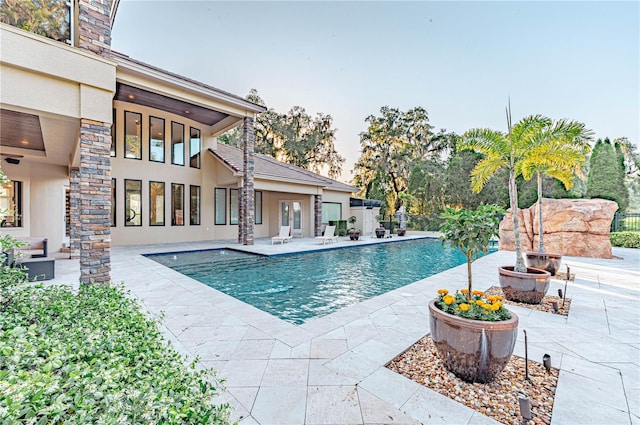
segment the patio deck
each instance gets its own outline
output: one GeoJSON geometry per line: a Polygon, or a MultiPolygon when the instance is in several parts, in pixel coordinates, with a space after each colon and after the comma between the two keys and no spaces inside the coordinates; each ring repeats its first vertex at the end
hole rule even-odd
{"type": "MultiPolygon", "coordinates": [[[[299,326],[292,325],[139,255],[147,253],[230,247],[267,255],[393,241],[366,238],[358,243],[342,239],[339,243],[322,246],[309,239],[297,239],[290,243],[271,246],[271,238],[258,240],[254,246],[246,247],[223,241],[141,246],[112,247],[112,280],[122,281],[152,314],[166,312],[162,322],[164,334],[181,353],[201,358],[204,365],[215,368],[226,381],[227,392],[219,398],[235,407],[233,418],[243,424],[417,424],[421,423],[496,424],[493,420],[385,368],[386,363],[429,332],[427,303],[440,287],[466,287],[466,265],[462,265],[320,318],[314,318],[299,326]]],[[[568,287],[566,296],[573,299],[569,317],[509,306],[520,317],[519,336],[514,355],[524,356],[523,328],[527,330],[529,358],[540,362],[544,353],[550,353],[553,367],[561,369],[553,412],[552,424],[640,424],[640,250],[613,248],[619,259],[563,258],[562,270],[567,263],[577,278],[568,287]]],[[[497,284],[497,266],[513,263],[514,253],[500,251],[474,262],[474,287],[482,290],[497,284]]],[[[78,260],[56,260],[56,283],[77,283],[79,276],[78,260]]],[[[564,286],[564,282],[552,280],[550,294],[564,286]]]]}

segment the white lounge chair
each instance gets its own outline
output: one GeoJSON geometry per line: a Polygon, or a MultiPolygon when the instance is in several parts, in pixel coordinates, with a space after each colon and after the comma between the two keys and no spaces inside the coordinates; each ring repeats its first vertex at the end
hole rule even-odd
{"type": "Polygon", "coordinates": [[[315,241],[322,242],[323,245],[328,242],[339,241],[338,236],[335,235],[335,232],[336,226],[326,226],[323,236],[319,236],[315,237],[315,241]]]}
{"type": "Polygon", "coordinates": [[[274,242],[280,242],[281,244],[285,244],[284,243],[292,240],[292,236],[290,234],[290,226],[281,226],[280,229],[279,234],[276,236],[272,237],[272,244],[273,246],[274,242]]]}

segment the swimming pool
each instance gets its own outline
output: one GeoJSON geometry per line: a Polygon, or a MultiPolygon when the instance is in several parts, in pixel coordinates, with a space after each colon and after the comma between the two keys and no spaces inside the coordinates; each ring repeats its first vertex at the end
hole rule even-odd
{"type": "Polygon", "coordinates": [[[315,252],[266,257],[226,249],[163,254],[151,254],[147,257],[179,272],[291,323],[300,324],[312,317],[325,315],[464,263],[466,258],[459,251],[442,247],[440,241],[431,239],[376,244],[315,252]]]}

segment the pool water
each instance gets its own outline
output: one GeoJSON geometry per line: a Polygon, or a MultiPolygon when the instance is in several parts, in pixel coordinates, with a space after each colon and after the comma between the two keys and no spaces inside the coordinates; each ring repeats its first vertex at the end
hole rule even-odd
{"type": "Polygon", "coordinates": [[[322,316],[459,265],[466,262],[463,253],[441,245],[441,241],[430,239],[376,244],[315,252],[266,257],[226,249],[163,254],[152,254],[147,257],[190,277],[291,323],[300,324],[312,317],[322,316]]]}

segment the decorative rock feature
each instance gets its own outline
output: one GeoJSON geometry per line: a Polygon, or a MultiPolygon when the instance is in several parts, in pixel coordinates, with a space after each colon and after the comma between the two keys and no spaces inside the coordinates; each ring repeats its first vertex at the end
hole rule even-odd
{"type": "Polygon", "coordinates": [[[240,197],[239,226],[239,243],[245,245],[254,245],[254,228],[255,218],[254,205],[255,201],[254,180],[254,119],[249,117],[245,117],[243,124],[244,131],[243,136],[243,185],[240,197]]]}
{"type": "MultiPolygon", "coordinates": [[[[601,199],[553,199],[543,198],[544,250],[550,252],[570,256],[600,258],[612,258],[612,249],[609,237],[611,222],[618,207],[615,202],[601,199]]],[[[524,251],[537,251],[539,234],[538,209],[537,203],[526,209],[518,209],[518,215],[520,227],[521,246],[524,251]]],[[[513,225],[511,214],[507,213],[500,224],[499,250],[515,250],[514,242],[513,225]]]]}
{"type": "Polygon", "coordinates": [[[314,219],[315,223],[314,230],[314,236],[322,236],[322,195],[314,195],[314,219]]]}

